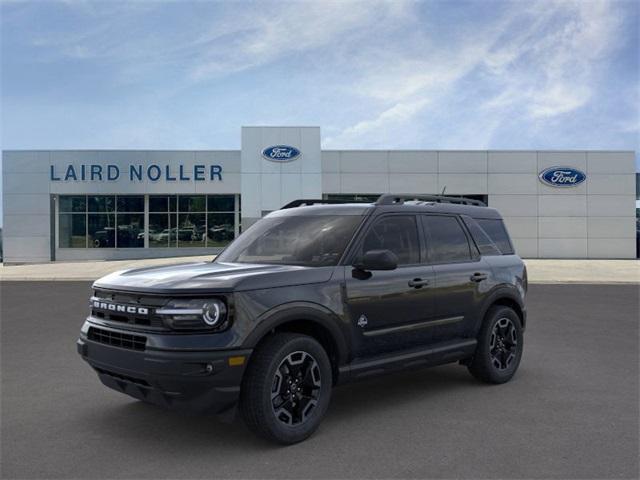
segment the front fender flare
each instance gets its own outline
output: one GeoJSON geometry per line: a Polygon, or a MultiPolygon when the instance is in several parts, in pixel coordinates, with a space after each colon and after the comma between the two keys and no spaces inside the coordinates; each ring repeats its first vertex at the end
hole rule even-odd
{"type": "Polygon", "coordinates": [[[312,322],[328,331],[335,343],[338,362],[340,366],[348,361],[350,342],[341,325],[340,317],[325,306],[310,302],[290,302],[274,307],[260,315],[255,322],[257,327],[248,335],[243,344],[243,348],[253,349],[268,333],[279,326],[289,322],[303,320],[312,322]]]}

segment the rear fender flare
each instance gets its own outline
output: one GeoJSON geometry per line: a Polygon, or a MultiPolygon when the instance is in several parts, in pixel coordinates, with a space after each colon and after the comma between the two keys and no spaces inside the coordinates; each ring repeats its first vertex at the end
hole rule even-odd
{"type": "Polygon", "coordinates": [[[525,306],[517,291],[516,287],[500,286],[494,289],[487,297],[483,303],[475,324],[473,334],[477,335],[479,332],[486,315],[491,306],[503,299],[509,300],[517,304],[524,313],[525,309],[525,306]]]}

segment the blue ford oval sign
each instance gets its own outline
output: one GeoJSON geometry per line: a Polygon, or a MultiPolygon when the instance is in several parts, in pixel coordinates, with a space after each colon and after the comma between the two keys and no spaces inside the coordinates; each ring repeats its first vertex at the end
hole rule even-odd
{"type": "Polygon", "coordinates": [[[540,172],[539,177],[542,182],[553,187],[573,187],[580,184],[586,180],[586,174],[579,170],[569,167],[551,167],[540,172]]]}
{"type": "Polygon", "coordinates": [[[285,145],[276,145],[265,148],[262,152],[262,156],[268,160],[276,162],[287,162],[292,161],[299,157],[301,154],[300,150],[294,147],[285,145]]]}

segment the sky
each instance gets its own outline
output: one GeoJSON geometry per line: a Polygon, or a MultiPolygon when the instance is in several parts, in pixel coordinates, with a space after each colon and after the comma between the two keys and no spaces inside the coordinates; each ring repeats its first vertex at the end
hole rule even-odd
{"type": "Polygon", "coordinates": [[[1,50],[1,149],[239,149],[241,125],[320,125],[323,149],[611,149],[640,150],[640,2],[634,1],[362,1],[241,2],[237,1],[29,1],[0,0],[1,50]]]}

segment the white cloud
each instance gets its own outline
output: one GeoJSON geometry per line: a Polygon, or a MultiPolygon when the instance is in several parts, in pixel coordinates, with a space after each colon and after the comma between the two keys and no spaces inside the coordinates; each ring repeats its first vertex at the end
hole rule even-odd
{"type": "Polygon", "coordinates": [[[424,99],[416,102],[404,103],[398,103],[379,114],[376,118],[369,120],[364,120],[348,128],[341,132],[338,138],[331,137],[327,137],[324,142],[325,146],[330,148],[335,145],[346,139],[360,136],[379,129],[389,127],[390,125],[402,123],[410,119],[427,105],[428,101],[424,99]]]}
{"type": "Polygon", "coordinates": [[[254,10],[235,12],[233,16],[211,26],[211,37],[204,36],[199,42],[210,50],[199,60],[199,64],[193,69],[192,76],[197,79],[223,75],[263,65],[299,52],[306,52],[338,43],[348,37],[373,27],[376,19],[393,22],[395,18],[401,18],[405,11],[406,1],[378,1],[312,2],[298,2],[283,4],[277,4],[278,8],[265,8],[261,11],[254,10]],[[220,31],[226,32],[223,39],[220,35],[220,31]]]}
{"type": "Polygon", "coordinates": [[[412,39],[425,47],[404,44],[405,55],[399,54],[397,49],[391,52],[399,57],[384,72],[372,68],[364,74],[357,93],[382,103],[377,112],[343,129],[324,142],[333,147],[358,144],[389,129],[406,125],[428,105],[431,110],[446,110],[446,104],[466,95],[460,81],[473,75],[471,84],[478,92],[473,98],[478,105],[476,116],[467,120],[474,123],[476,131],[485,129],[475,137],[489,142],[492,131],[514,114],[529,116],[532,120],[549,118],[572,112],[588,103],[599,85],[599,67],[618,42],[616,33],[624,19],[618,4],[605,1],[563,1],[553,2],[512,3],[506,12],[484,27],[475,24],[473,33],[462,29],[456,41],[449,45],[426,35],[412,39]],[[408,112],[406,105],[414,105],[409,114],[395,115],[396,111],[408,112]]]}
{"type": "Polygon", "coordinates": [[[161,7],[172,4],[163,2],[98,2],[87,0],[68,0],[63,3],[78,18],[84,17],[86,21],[78,22],[71,31],[53,28],[37,34],[31,41],[32,45],[47,50],[51,57],[64,57],[121,63],[136,63],[136,68],[163,63],[183,65],[188,78],[199,81],[223,76],[263,65],[300,53],[337,45],[363,34],[367,35],[376,34],[371,30],[386,22],[393,23],[407,18],[410,0],[304,1],[244,3],[209,3],[206,16],[198,16],[200,2],[185,3],[180,12],[191,20],[189,27],[173,30],[164,23],[155,30],[144,24],[145,17],[161,7]]]}
{"type": "Polygon", "coordinates": [[[589,102],[597,85],[597,68],[600,62],[617,44],[617,31],[622,21],[622,15],[615,5],[604,1],[566,2],[553,4],[551,9],[547,3],[539,4],[545,11],[539,11],[542,22],[538,21],[532,27],[517,34],[510,44],[496,48],[485,63],[489,71],[502,81],[504,89],[499,95],[485,104],[486,108],[501,108],[509,104],[523,108],[533,118],[552,117],[576,110],[589,102]]]}

